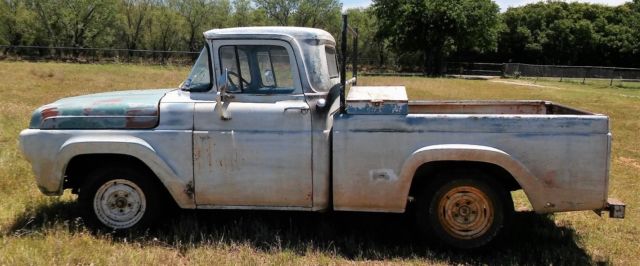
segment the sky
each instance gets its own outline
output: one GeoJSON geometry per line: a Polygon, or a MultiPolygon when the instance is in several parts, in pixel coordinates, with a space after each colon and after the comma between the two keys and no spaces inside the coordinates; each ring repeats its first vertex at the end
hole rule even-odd
{"type": "MultiPolygon", "coordinates": [[[[502,11],[506,11],[507,7],[512,7],[524,5],[530,3],[538,2],[540,0],[494,0],[500,7],[502,11]]],[[[343,9],[345,10],[349,8],[360,7],[365,7],[371,4],[372,0],[340,0],[343,4],[343,9]]],[[[573,0],[570,2],[585,2],[602,4],[616,6],[614,5],[619,5],[625,2],[625,0],[573,0]]]]}

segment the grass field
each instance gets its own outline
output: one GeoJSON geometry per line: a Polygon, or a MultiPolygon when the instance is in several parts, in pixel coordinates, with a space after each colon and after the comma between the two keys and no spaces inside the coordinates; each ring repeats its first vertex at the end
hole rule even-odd
{"type": "Polygon", "coordinates": [[[627,218],[623,220],[602,219],[590,211],[540,216],[529,212],[518,212],[514,231],[501,242],[481,250],[463,252],[444,248],[420,238],[411,224],[411,218],[404,215],[333,213],[327,214],[284,212],[204,212],[184,211],[172,216],[155,230],[123,237],[91,232],[83,227],[74,204],[74,196],[67,193],[61,197],[46,197],[38,193],[30,167],[18,150],[18,133],[27,126],[30,114],[36,107],[63,97],[103,91],[137,88],[175,87],[187,73],[188,69],[179,67],[0,62],[0,265],[41,264],[172,264],[301,264],[473,264],[619,264],[638,265],[640,250],[640,199],[638,175],[640,165],[640,89],[611,87],[606,84],[583,85],[568,82],[520,80],[474,81],[468,80],[423,78],[368,77],[360,80],[360,85],[406,85],[412,99],[543,99],[610,115],[614,137],[610,196],[615,196],[627,203],[627,218]]]}

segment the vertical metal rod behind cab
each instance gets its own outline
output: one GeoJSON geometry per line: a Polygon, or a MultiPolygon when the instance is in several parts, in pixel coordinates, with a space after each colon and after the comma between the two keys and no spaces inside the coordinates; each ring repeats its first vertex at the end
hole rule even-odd
{"type": "Polygon", "coordinates": [[[341,85],[340,92],[340,113],[344,113],[346,109],[345,104],[346,106],[345,88],[346,90],[346,80],[347,46],[347,15],[343,13],[342,17],[343,21],[342,27],[341,46],[341,57],[340,80],[341,85]]]}
{"type": "Polygon", "coordinates": [[[352,86],[356,86],[357,84],[357,80],[358,70],[357,66],[358,58],[358,39],[359,35],[358,32],[358,28],[356,27],[357,28],[353,28],[353,33],[354,37],[353,44],[352,67],[352,69],[353,77],[357,79],[353,81],[352,86]]]}

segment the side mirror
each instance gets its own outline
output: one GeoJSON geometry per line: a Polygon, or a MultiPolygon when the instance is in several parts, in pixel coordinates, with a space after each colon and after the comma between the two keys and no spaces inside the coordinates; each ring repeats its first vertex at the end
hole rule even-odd
{"type": "Polygon", "coordinates": [[[233,99],[234,97],[233,95],[228,93],[228,92],[231,87],[229,77],[229,70],[225,69],[223,73],[219,76],[217,80],[218,94],[222,97],[221,100],[223,101],[227,101],[233,99]]]}
{"type": "Polygon", "coordinates": [[[217,112],[222,120],[230,120],[231,118],[227,111],[227,108],[230,102],[230,100],[234,98],[233,95],[226,94],[229,87],[229,72],[226,68],[223,73],[217,79],[217,84],[218,90],[216,98],[216,104],[215,108],[217,112]]]}
{"type": "Polygon", "coordinates": [[[217,86],[218,90],[221,94],[225,94],[229,88],[229,73],[228,69],[225,68],[224,72],[220,75],[218,76],[217,81],[217,86]]]}

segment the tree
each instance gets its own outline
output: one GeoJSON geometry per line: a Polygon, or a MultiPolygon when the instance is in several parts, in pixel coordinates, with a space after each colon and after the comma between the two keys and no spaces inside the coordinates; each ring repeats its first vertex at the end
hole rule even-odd
{"type": "Polygon", "coordinates": [[[334,24],[332,26],[332,22],[340,21],[341,11],[342,7],[341,3],[336,0],[301,0],[299,7],[295,14],[295,26],[301,26],[317,28],[325,28],[325,29],[337,26],[339,25],[334,24]]]}
{"type": "Polygon", "coordinates": [[[207,18],[211,15],[212,10],[210,3],[206,0],[181,0],[173,2],[177,10],[184,20],[186,28],[186,42],[188,50],[192,51],[196,51],[201,48],[201,40],[202,36],[199,34],[205,31],[207,18]]]}
{"type": "Polygon", "coordinates": [[[640,12],[635,9],[634,2],[615,7],[591,4],[549,1],[526,5],[522,7],[510,8],[503,14],[504,29],[500,34],[499,54],[504,61],[511,61],[547,64],[585,65],[639,66],[638,54],[636,50],[639,42],[638,33],[638,20],[640,12]]]}
{"type": "Polygon", "coordinates": [[[37,14],[39,23],[44,30],[43,34],[50,44],[77,47],[109,47],[114,39],[114,33],[116,18],[115,0],[69,0],[60,2],[53,0],[41,0],[39,1],[34,1],[33,7],[37,14]]]}
{"type": "Polygon", "coordinates": [[[247,26],[251,24],[251,14],[255,11],[251,5],[251,0],[235,0],[233,3],[234,14],[233,17],[233,22],[234,26],[238,27],[247,26]]]}
{"type": "Polygon", "coordinates": [[[268,24],[268,20],[267,15],[264,9],[260,8],[255,8],[251,0],[235,0],[232,5],[234,9],[228,13],[232,13],[230,26],[240,27],[253,26],[259,26],[268,24]]]}
{"type": "MultiPolygon", "coordinates": [[[[358,45],[359,58],[361,58],[360,63],[364,65],[367,64],[374,64],[376,63],[380,66],[384,65],[386,56],[385,41],[384,39],[376,39],[375,32],[377,25],[377,21],[375,16],[374,16],[371,8],[353,8],[346,10],[348,17],[348,22],[351,27],[357,28],[359,33],[358,40],[359,44],[358,45]],[[377,62],[369,61],[365,61],[368,58],[375,58],[377,62]]],[[[353,54],[351,50],[349,50],[349,54],[353,54]]],[[[353,49],[349,46],[347,49],[353,49]]]]}
{"type": "Polygon", "coordinates": [[[119,7],[119,12],[123,17],[119,18],[120,23],[123,30],[120,32],[122,39],[125,43],[125,48],[135,50],[142,46],[142,40],[144,32],[144,24],[148,23],[150,11],[152,4],[151,0],[121,0],[119,7]]]}
{"type": "Polygon", "coordinates": [[[33,11],[28,8],[26,1],[20,0],[9,0],[0,2],[0,44],[21,45],[30,44],[35,37],[35,15],[33,11]]]}
{"type": "MultiPolygon", "coordinates": [[[[214,0],[211,4],[210,10],[210,14],[208,14],[208,19],[203,30],[208,30],[212,28],[221,28],[232,27],[232,20],[233,6],[229,0],[214,0]]],[[[247,18],[250,19],[251,17],[247,18]]],[[[202,37],[202,35],[199,36],[202,37]]]]}
{"type": "Polygon", "coordinates": [[[290,25],[290,20],[291,18],[298,8],[300,4],[300,0],[255,0],[255,2],[259,8],[264,10],[269,18],[273,20],[278,25],[282,26],[286,26],[290,25]]]}
{"type": "Polygon", "coordinates": [[[77,47],[90,47],[103,46],[105,42],[111,47],[110,43],[113,39],[113,33],[115,21],[115,2],[106,0],[75,0],[71,1],[64,1],[62,7],[64,17],[61,21],[65,30],[70,46],[77,47]]]}
{"type": "Polygon", "coordinates": [[[296,26],[322,28],[333,33],[339,33],[341,10],[342,6],[338,0],[254,0],[258,7],[257,11],[263,11],[271,21],[271,24],[282,26],[296,26]]]}
{"type": "Polygon", "coordinates": [[[629,7],[632,12],[632,16],[629,17],[630,23],[630,28],[633,29],[633,36],[635,44],[633,48],[633,54],[637,60],[636,61],[640,61],[640,0],[635,0],[631,3],[629,3],[629,7]]]}
{"type": "Polygon", "coordinates": [[[481,52],[490,51],[496,48],[499,25],[499,6],[490,0],[374,0],[373,5],[374,13],[379,21],[377,35],[381,38],[387,39],[395,50],[400,53],[407,52],[418,52],[422,53],[425,72],[431,74],[441,74],[443,60],[449,53],[461,50],[476,50],[481,52]]]}
{"type": "MultiPolygon", "coordinates": [[[[150,48],[154,50],[167,51],[173,51],[186,49],[180,46],[182,40],[181,32],[184,27],[184,21],[180,15],[167,4],[162,4],[153,8],[153,9],[148,26],[150,48]]],[[[164,61],[168,57],[168,53],[162,53],[160,58],[164,61]]]]}
{"type": "MultiPolygon", "coordinates": [[[[130,49],[183,50],[199,50],[202,46],[202,33],[208,29],[236,26],[277,25],[293,25],[323,28],[335,34],[339,33],[341,6],[338,0],[151,0],[1,0],[0,5],[0,44],[46,46],[50,47],[68,46],[81,48],[88,47],[114,47],[130,49]]],[[[52,49],[37,49],[38,53],[47,54],[52,51],[63,54],[68,50],[52,49]]],[[[31,54],[33,50],[20,50],[31,54]]],[[[163,59],[168,54],[164,52],[163,59]]]]}

